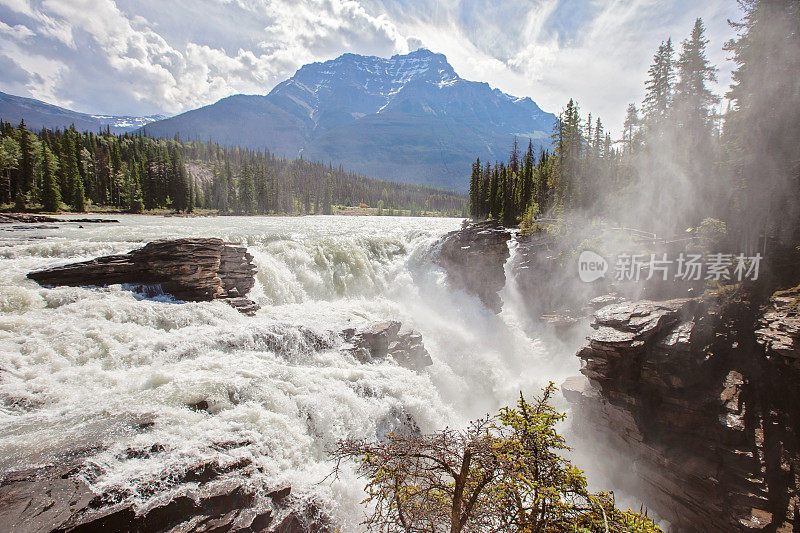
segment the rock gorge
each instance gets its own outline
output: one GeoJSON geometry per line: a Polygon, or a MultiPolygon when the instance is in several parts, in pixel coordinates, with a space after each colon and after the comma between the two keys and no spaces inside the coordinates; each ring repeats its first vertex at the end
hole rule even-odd
{"type": "MultiPolygon", "coordinates": [[[[582,363],[581,375],[568,379],[561,388],[566,399],[574,405],[572,431],[593,444],[593,454],[613,485],[644,501],[651,511],[670,524],[671,531],[800,531],[800,454],[797,433],[800,428],[800,317],[800,291],[796,288],[765,296],[765,285],[724,286],[697,297],[660,300],[630,300],[613,294],[601,296],[614,287],[604,283],[586,284],[579,292],[565,290],[576,285],[566,281],[553,239],[542,233],[518,238],[494,223],[478,223],[442,238],[439,261],[454,284],[475,295],[496,311],[503,305],[497,293],[505,284],[503,247],[518,247],[510,271],[529,305],[528,311],[548,322],[554,316],[574,317],[593,313],[591,334],[577,354],[582,363]]],[[[772,279],[769,286],[788,282],[772,279]]]]}

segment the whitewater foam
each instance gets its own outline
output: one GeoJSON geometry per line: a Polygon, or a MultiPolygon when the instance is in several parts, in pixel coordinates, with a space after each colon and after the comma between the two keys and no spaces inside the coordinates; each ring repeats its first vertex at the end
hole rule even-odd
{"type": "Polygon", "coordinates": [[[347,530],[356,530],[361,519],[362,483],[347,472],[337,480],[319,484],[332,470],[325,453],[342,437],[378,438],[410,416],[423,432],[459,425],[514,401],[520,390],[533,393],[555,376],[546,356],[549,347],[517,324],[506,311],[495,316],[474,297],[446,286],[444,273],[431,261],[432,246],[445,232],[458,228],[460,220],[386,217],[220,218],[207,219],[122,216],[120,225],[85,225],[0,234],[0,467],[5,470],[43,464],[60,451],[100,446],[89,481],[96,490],[122,494],[143,506],[160,492],[154,488],[164,474],[210,458],[225,464],[245,457],[261,468],[267,484],[291,484],[294,493],[316,497],[347,530]],[[258,268],[257,283],[250,295],[263,307],[254,318],[243,316],[222,302],[171,302],[159,297],[144,297],[124,286],[44,288],[25,278],[28,271],[111,253],[123,253],[155,239],[190,236],[217,237],[247,246],[258,268]],[[420,332],[434,364],[423,372],[413,372],[388,361],[363,365],[341,348],[341,330],[390,318],[420,332]],[[156,453],[131,458],[130,449],[159,449],[156,453]],[[189,405],[206,402],[207,410],[192,410],[189,405]],[[218,443],[240,443],[228,448],[218,443]]]}

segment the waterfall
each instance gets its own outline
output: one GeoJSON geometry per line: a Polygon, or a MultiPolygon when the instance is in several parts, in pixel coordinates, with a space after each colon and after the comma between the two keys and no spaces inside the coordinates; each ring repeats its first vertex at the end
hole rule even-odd
{"type": "Polygon", "coordinates": [[[345,437],[378,438],[410,418],[423,431],[459,426],[515,401],[520,391],[531,395],[563,372],[554,363],[557,353],[525,323],[510,271],[515,249],[508,263],[504,310],[496,316],[475,297],[447,285],[445,273],[431,261],[432,248],[441,235],[459,226],[460,220],[381,217],[235,217],[171,219],[167,227],[159,217],[123,216],[118,226],[46,229],[0,234],[0,468],[4,471],[44,464],[61,452],[98,447],[83,475],[96,491],[147,506],[155,499],[186,492],[187,486],[165,484],[164,478],[211,459],[222,465],[247,459],[266,485],[290,484],[294,494],[316,499],[347,530],[359,529],[363,482],[347,472],[339,479],[319,484],[332,470],[325,451],[345,437]],[[218,237],[247,246],[258,268],[257,283],[249,295],[263,307],[254,317],[246,317],[221,302],[176,303],[152,290],[146,294],[124,286],[43,288],[24,278],[29,270],[128,251],[154,239],[189,236],[218,237]],[[420,332],[434,365],[416,373],[389,360],[363,364],[342,348],[341,330],[392,318],[420,332]]]}

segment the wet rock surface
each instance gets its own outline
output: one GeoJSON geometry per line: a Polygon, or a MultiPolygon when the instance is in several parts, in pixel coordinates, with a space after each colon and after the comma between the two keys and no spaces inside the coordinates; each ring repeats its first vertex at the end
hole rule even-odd
{"type": "Polygon", "coordinates": [[[510,232],[496,221],[485,221],[466,225],[462,229],[448,233],[438,243],[437,263],[443,267],[447,273],[448,279],[453,285],[479,297],[486,306],[497,313],[502,308],[502,301],[498,293],[506,283],[504,268],[505,263],[509,256],[508,242],[512,236],[510,232]]]}
{"type": "Polygon", "coordinates": [[[796,324],[779,302],[762,317],[749,302],[714,303],[695,298],[663,301],[641,301],[612,304],[597,311],[588,343],[577,355],[583,360],[582,376],[568,379],[561,388],[567,400],[581,406],[576,411],[578,431],[595,443],[595,457],[608,456],[609,478],[649,504],[652,510],[670,522],[674,531],[796,531],[798,526],[798,450],[796,432],[799,425],[796,379],[791,378],[769,357],[797,358],[797,346],[789,341],[796,324]],[[756,322],[763,325],[759,345],[753,334],[756,322]]]}
{"type": "Polygon", "coordinates": [[[343,331],[344,340],[353,345],[348,349],[360,362],[365,363],[390,357],[396,361],[400,366],[414,370],[420,370],[432,364],[432,360],[422,341],[422,336],[414,330],[402,331],[402,324],[397,321],[383,321],[358,329],[353,328],[343,331]]]}
{"type": "Polygon", "coordinates": [[[72,285],[70,286],[125,284],[159,285],[163,291],[181,300],[195,301],[224,300],[246,314],[253,314],[258,309],[258,305],[244,297],[255,283],[252,257],[245,248],[229,244],[214,238],[189,238],[155,241],[126,254],[106,256],[87,261],[28,273],[28,277],[45,286],[72,285]]]}
{"type": "MultiPolygon", "coordinates": [[[[129,494],[110,492],[99,494],[93,491],[90,482],[97,469],[91,460],[91,451],[60,458],[48,466],[6,473],[0,483],[0,530],[21,533],[127,531],[156,532],[259,532],[312,533],[329,531],[330,520],[313,501],[305,501],[292,495],[290,487],[269,488],[258,481],[258,469],[249,459],[243,458],[224,464],[210,460],[187,466],[182,472],[165,472],[159,486],[162,490],[146,502],[136,502],[129,494]]],[[[154,448],[149,450],[129,450],[128,459],[142,458],[162,451],[154,448]]]]}

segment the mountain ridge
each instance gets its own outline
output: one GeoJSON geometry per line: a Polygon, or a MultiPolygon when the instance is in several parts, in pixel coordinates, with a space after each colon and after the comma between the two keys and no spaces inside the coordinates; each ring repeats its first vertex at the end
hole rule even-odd
{"type": "Polygon", "coordinates": [[[109,127],[113,133],[122,133],[137,130],[150,123],[168,118],[162,114],[143,116],[122,116],[82,113],[48,103],[37,99],[18,96],[0,92],[0,119],[17,124],[24,118],[27,129],[40,130],[44,128],[52,130],[69,128],[73,123],[79,131],[96,131],[109,127]]]}
{"type": "Polygon", "coordinates": [[[305,64],[292,77],[278,84],[267,95],[232,95],[212,104],[146,125],[142,130],[148,135],[160,137],[180,136],[185,140],[208,140],[255,149],[267,149],[276,154],[341,165],[346,169],[384,179],[444,187],[462,192],[466,190],[470,167],[476,157],[487,160],[504,160],[515,136],[532,139],[537,149],[548,148],[555,115],[544,112],[530,97],[515,97],[493,88],[487,83],[466,80],[460,77],[444,55],[421,49],[408,54],[385,57],[344,54],[333,60],[305,64]]]}

